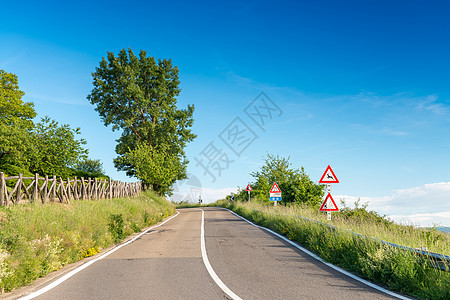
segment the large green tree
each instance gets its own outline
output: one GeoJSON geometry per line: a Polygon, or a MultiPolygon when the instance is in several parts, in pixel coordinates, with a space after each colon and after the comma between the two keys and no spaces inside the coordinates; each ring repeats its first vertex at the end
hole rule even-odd
{"type": "Polygon", "coordinates": [[[25,166],[27,162],[27,158],[25,154],[28,148],[30,141],[30,137],[29,130],[33,127],[33,123],[32,119],[36,116],[33,103],[29,102],[24,102],[22,99],[25,93],[19,89],[17,76],[0,69],[0,165],[13,164],[21,166],[25,166]]]}
{"type": "Polygon", "coordinates": [[[186,167],[188,162],[184,150],[185,146],[196,137],[192,132],[194,106],[188,105],[187,109],[177,109],[177,97],[180,92],[179,72],[177,67],[173,65],[171,60],[161,59],[157,61],[142,50],[137,57],[130,48],[127,52],[124,48],[116,56],[111,52],[107,52],[107,58],[102,58],[99,66],[93,74],[93,88],[87,99],[94,105],[105,125],[112,125],[113,130],[121,130],[122,134],[118,141],[116,148],[117,157],[114,161],[116,168],[126,171],[127,175],[137,177],[154,190],[161,194],[170,193],[174,181],[186,178],[186,167]]]}

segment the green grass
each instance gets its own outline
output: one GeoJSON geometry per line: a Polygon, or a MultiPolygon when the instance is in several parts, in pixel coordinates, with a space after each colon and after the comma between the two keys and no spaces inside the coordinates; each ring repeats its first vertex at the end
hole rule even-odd
{"type": "Polygon", "coordinates": [[[71,204],[28,204],[0,208],[0,287],[3,292],[28,284],[32,281],[64,266],[95,254],[130,235],[158,222],[175,212],[174,206],[169,202],[151,192],[143,192],[140,196],[133,198],[122,198],[109,200],[89,201],[71,201],[71,204]]]}
{"type": "Polygon", "coordinates": [[[182,202],[180,203],[175,203],[175,205],[177,209],[180,208],[195,208],[209,206],[205,204],[193,203],[186,202],[182,202]]]}
{"type": "Polygon", "coordinates": [[[386,286],[390,289],[422,299],[450,299],[450,273],[433,268],[430,263],[414,253],[384,245],[376,239],[381,239],[406,246],[413,247],[426,245],[435,251],[444,254],[448,254],[449,236],[434,230],[428,230],[416,229],[411,226],[400,226],[372,214],[358,213],[349,217],[350,213],[333,213],[332,221],[326,221],[326,214],[307,207],[285,207],[280,205],[276,208],[256,203],[231,202],[225,200],[215,203],[219,206],[228,208],[243,216],[251,221],[280,233],[304,246],[327,261],[369,280],[386,286]],[[337,231],[328,226],[300,218],[298,216],[312,219],[336,226],[337,231]],[[353,234],[348,229],[363,235],[366,237],[359,237],[353,234]]]}

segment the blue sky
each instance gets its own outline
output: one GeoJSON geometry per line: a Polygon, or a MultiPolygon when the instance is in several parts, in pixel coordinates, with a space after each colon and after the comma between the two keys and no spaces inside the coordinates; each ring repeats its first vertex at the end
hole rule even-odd
{"type": "Polygon", "coordinates": [[[136,53],[143,49],[156,58],[171,58],[180,70],[182,92],[179,97],[179,106],[196,105],[194,129],[198,137],[187,149],[191,179],[176,185],[175,199],[189,198],[202,188],[202,196],[208,203],[252,182],[251,172],[258,170],[267,152],[288,157],[295,167],[303,166],[314,182],[319,180],[327,165],[331,165],[340,181],[332,187],[332,197],[351,203],[359,197],[372,208],[397,220],[420,225],[440,224],[450,226],[450,85],[450,23],[448,16],[450,5],[445,1],[226,1],[216,3],[208,1],[96,1],[59,2],[9,1],[0,7],[0,68],[18,75],[20,88],[26,93],[25,100],[34,102],[39,116],[47,115],[60,122],[81,128],[92,158],[101,159],[108,174],[119,180],[132,180],[113,168],[115,140],[120,134],[104,126],[86,98],[92,88],[91,74],[107,51],[115,52],[130,47],[136,53]],[[207,163],[206,153],[216,153],[218,160],[203,168],[207,163]],[[232,131],[243,132],[239,137],[231,135],[232,131]],[[257,108],[265,117],[253,114],[257,108]]]}

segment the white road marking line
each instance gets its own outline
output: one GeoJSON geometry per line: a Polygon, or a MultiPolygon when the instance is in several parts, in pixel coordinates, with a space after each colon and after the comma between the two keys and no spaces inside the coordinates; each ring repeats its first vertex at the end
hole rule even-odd
{"type": "Polygon", "coordinates": [[[50,284],[39,290],[21,298],[18,299],[22,300],[27,300],[32,299],[41,295],[49,291],[62,283],[79,272],[83,270],[98,261],[108,256],[123,247],[133,242],[148,232],[153,229],[161,226],[169,221],[179,215],[179,211],[173,216],[161,223],[157,225],[153,226],[149,228],[145,231],[141,233],[129,241],[120,245],[116,247],[104,254],[95,259],[88,262],[66,274],[50,284]]]}
{"type": "Polygon", "coordinates": [[[280,238],[307,254],[319,261],[323,263],[333,269],[351,278],[356,280],[377,290],[385,293],[391,296],[404,300],[408,300],[412,299],[398,294],[363,279],[332,264],[325,261],[318,256],[306,249],[285,237],[265,227],[260,226],[255,224],[241,216],[226,208],[221,208],[227,210],[236,216],[242,219],[252,225],[256,227],[264,230],[280,238]]]}
{"type": "Polygon", "coordinates": [[[242,299],[230,290],[221,280],[217,275],[213,269],[208,259],[206,249],[205,240],[204,219],[204,211],[205,210],[201,209],[202,213],[201,234],[201,249],[203,261],[207,270],[209,274],[218,286],[230,297],[235,300],[242,300],[242,299]]]}

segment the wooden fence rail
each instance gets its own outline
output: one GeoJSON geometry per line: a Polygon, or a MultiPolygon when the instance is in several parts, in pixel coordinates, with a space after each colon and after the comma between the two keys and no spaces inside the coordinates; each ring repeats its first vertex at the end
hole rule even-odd
{"type": "Polygon", "coordinates": [[[50,179],[49,176],[41,177],[37,174],[33,177],[22,177],[24,175],[5,177],[4,173],[0,172],[0,206],[7,206],[13,204],[35,202],[39,201],[43,203],[55,202],[68,203],[72,200],[95,200],[109,198],[107,199],[122,197],[131,197],[135,196],[141,192],[142,186],[141,182],[129,183],[104,179],[102,180],[87,178],[77,178],[64,180],[60,177],[52,176],[50,179]],[[8,191],[6,181],[16,180],[14,187],[8,191]],[[25,181],[32,182],[26,185],[25,181]]]}

